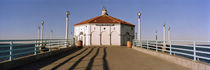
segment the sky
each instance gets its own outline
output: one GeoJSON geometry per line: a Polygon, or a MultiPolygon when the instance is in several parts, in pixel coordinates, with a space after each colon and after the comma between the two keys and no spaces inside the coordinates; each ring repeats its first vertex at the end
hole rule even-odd
{"type": "Polygon", "coordinates": [[[165,21],[166,25],[166,28],[171,27],[171,40],[193,40],[206,41],[210,41],[210,13],[209,15],[210,9],[210,0],[0,0],[0,40],[7,39],[37,39],[38,28],[41,24],[41,20],[45,20],[44,29],[44,38],[49,38],[50,30],[53,30],[53,38],[65,38],[65,17],[66,19],[65,12],[70,10],[70,31],[73,32],[73,25],[75,24],[89,19],[101,15],[102,7],[105,6],[108,11],[109,15],[123,20],[131,23],[136,25],[135,30],[137,32],[138,23],[138,19],[137,12],[139,11],[142,13],[141,18],[142,40],[155,40],[155,30],[159,31],[158,32],[158,40],[162,40],[163,33],[163,29],[162,25],[165,21]]]}

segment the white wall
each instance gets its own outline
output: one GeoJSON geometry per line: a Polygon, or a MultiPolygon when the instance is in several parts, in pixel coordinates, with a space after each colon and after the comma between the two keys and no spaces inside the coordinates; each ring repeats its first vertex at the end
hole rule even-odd
{"type": "Polygon", "coordinates": [[[74,36],[76,41],[81,40],[83,41],[83,45],[88,45],[89,43],[89,34],[90,34],[88,29],[90,28],[90,25],[86,24],[82,24],[84,25],[80,25],[74,26],[74,36]],[[82,34],[81,35],[81,33],[82,33],[82,34]]]}

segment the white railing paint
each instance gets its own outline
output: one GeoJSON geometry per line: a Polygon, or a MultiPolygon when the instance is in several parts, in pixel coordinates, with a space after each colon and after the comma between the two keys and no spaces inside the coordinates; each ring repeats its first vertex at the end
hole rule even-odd
{"type": "MultiPolygon", "coordinates": [[[[210,51],[206,51],[202,49],[210,49],[210,42],[210,41],[197,41],[181,40],[173,40],[167,41],[166,39],[165,43],[166,41],[167,48],[166,46],[167,51],[166,49],[165,52],[169,53],[171,55],[179,54],[187,56],[193,57],[194,62],[195,61],[199,61],[199,59],[210,60],[210,57],[206,56],[202,56],[198,54],[209,55],[210,55],[210,51]],[[206,43],[203,45],[209,45],[209,46],[204,46],[201,44],[206,43]]],[[[154,50],[157,52],[160,51],[165,51],[160,48],[164,47],[163,46],[163,42],[165,41],[162,40],[142,40],[141,43],[137,43],[139,42],[137,40],[133,40],[133,42],[134,46],[138,46],[136,47],[141,46],[139,47],[144,48],[154,50]]]]}

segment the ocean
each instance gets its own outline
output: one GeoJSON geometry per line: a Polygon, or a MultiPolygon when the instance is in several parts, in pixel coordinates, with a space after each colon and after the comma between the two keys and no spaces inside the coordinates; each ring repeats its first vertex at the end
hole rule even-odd
{"type": "MultiPolygon", "coordinates": [[[[14,44],[15,46],[14,45],[12,49],[15,51],[12,51],[12,54],[16,54],[11,57],[16,58],[29,55],[34,54],[34,51],[33,53],[35,46],[35,44],[14,44]]],[[[8,55],[10,54],[9,49],[10,49],[9,44],[0,44],[0,53],[0,57],[4,56],[7,56],[7,57],[0,58],[0,61],[6,60],[10,59],[8,55]],[[8,47],[1,47],[1,46],[5,46],[8,45],[8,47]],[[2,51],[6,51],[7,52],[2,52],[2,51]]]]}

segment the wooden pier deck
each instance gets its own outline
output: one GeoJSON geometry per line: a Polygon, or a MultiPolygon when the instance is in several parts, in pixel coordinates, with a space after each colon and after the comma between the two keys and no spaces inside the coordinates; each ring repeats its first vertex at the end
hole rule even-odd
{"type": "Polygon", "coordinates": [[[133,49],[124,47],[115,47],[117,46],[103,47],[96,46],[94,47],[87,47],[80,49],[76,49],[65,53],[50,57],[51,58],[46,58],[36,62],[27,64],[13,69],[11,70],[38,70],[36,69],[45,70],[188,70],[188,69],[183,67],[166,61],[153,56],[148,55],[137,51],[133,49]]]}

